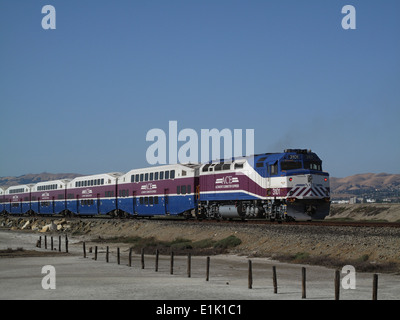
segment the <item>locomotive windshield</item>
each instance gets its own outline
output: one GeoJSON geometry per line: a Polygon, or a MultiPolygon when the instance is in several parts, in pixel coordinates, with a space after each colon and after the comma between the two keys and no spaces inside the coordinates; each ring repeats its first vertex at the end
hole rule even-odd
{"type": "Polygon", "coordinates": [[[288,170],[301,169],[302,167],[302,162],[300,161],[282,161],[281,164],[281,170],[288,170]]]}
{"type": "MultiPolygon", "coordinates": [[[[291,170],[302,169],[303,165],[302,161],[283,161],[279,164],[281,165],[281,170],[286,171],[291,170]]],[[[320,162],[316,161],[304,161],[304,169],[320,171],[322,171],[322,167],[320,162]]]]}

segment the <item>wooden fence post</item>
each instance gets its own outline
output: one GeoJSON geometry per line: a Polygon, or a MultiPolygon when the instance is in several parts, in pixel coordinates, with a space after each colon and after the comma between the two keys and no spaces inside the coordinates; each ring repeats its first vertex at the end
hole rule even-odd
{"type": "Polygon", "coordinates": [[[159,254],[159,250],[157,248],[156,250],[155,265],[155,272],[158,272],[159,254]]]}
{"type": "Polygon", "coordinates": [[[53,246],[54,248],[53,243],[53,236],[51,236],[51,249],[53,252],[53,246]]]}
{"type": "Polygon", "coordinates": [[[144,269],[145,269],[144,253],[144,248],[142,248],[141,251],[141,268],[144,269]]]}
{"type": "Polygon", "coordinates": [[[373,289],[372,300],[377,300],[378,290],[378,276],[379,275],[375,274],[373,276],[373,289]]]}
{"type": "Polygon", "coordinates": [[[68,238],[66,234],[65,238],[66,252],[67,254],[68,252],[68,238]]]}
{"type": "Polygon", "coordinates": [[[94,259],[96,262],[97,258],[98,248],[99,247],[95,246],[95,255],[94,259]]]}
{"type": "Polygon", "coordinates": [[[276,270],[276,266],[274,266],[272,267],[273,275],[273,280],[274,294],[277,294],[277,279],[276,270]]]}
{"type": "Polygon", "coordinates": [[[45,245],[45,249],[47,249],[47,237],[45,234],[44,239],[45,245]]]}
{"type": "Polygon", "coordinates": [[[107,246],[106,251],[106,261],[108,264],[109,260],[109,246],[107,246]]]}
{"type": "Polygon", "coordinates": [[[120,262],[120,249],[118,246],[117,251],[117,263],[119,266],[120,262]]]}
{"type": "Polygon", "coordinates": [[[132,250],[133,252],[132,246],[129,250],[129,259],[128,266],[131,267],[132,265],[132,250]]]}
{"type": "Polygon", "coordinates": [[[206,263],[206,281],[209,281],[210,263],[210,258],[208,255],[206,263]]]}
{"type": "Polygon", "coordinates": [[[302,299],[306,299],[306,268],[304,267],[302,267],[302,299]]]}
{"type": "Polygon", "coordinates": [[[59,237],[59,250],[57,251],[61,252],[61,234],[59,237]]]}
{"type": "Polygon", "coordinates": [[[174,260],[174,253],[175,252],[171,251],[170,264],[170,272],[171,276],[173,274],[174,260]]]}
{"type": "Polygon", "coordinates": [[[252,277],[252,261],[250,260],[248,260],[248,289],[252,289],[253,278],[252,277]]]}
{"type": "Polygon", "coordinates": [[[191,276],[191,253],[188,253],[187,262],[187,274],[190,279],[191,276]]]}
{"type": "Polygon", "coordinates": [[[83,242],[83,257],[86,258],[86,249],[85,242],[83,242]]]}
{"type": "Polygon", "coordinates": [[[339,300],[340,290],[340,272],[341,271],[337,270],[335,272],[335,280],[334,284],[335,282],[334,288],[335,286],[335,300],[339,300]]]}

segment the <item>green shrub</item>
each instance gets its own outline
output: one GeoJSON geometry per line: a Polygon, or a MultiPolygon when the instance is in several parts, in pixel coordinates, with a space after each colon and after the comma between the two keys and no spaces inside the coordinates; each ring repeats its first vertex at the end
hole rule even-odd
{"type": "Polygon", "coordinates": [[[301,261],[302,260],[307,260],[310,256],[310,254],[306,252],[299,252],[297,253],[296,253],[293,260],[301,261]]]}
{"type": "Polygon", "coordinates": [[[185,249],[191,249],[192,247],[192,241],[188,239],[182,238],[176,238],[176,239],[165,245],[172,247],[170,248],[174,250],[180,249],[182,250],[185,249]]]}
{"type": "Polygon", "coordinates": [[[234,247],[239,245],[243,242],[240,239],[233,235],[229,236],[228,237],[218,241],[214,244],[214,248],[226,249],[234,247]]]}
{"type": "Polygon", "coordinates": [[[217,241],[215,241],[211,239],[205,239],[197,241],[192,244],[193,248],[200,249],[209,248],[213,248],[216,242],[217,241]]]}

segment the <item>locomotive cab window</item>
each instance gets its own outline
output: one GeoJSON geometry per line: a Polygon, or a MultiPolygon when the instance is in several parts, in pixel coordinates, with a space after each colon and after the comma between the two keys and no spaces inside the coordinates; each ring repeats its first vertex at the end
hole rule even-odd
{"type": "Polygon", "coordinates": [[[243,169],[243,165],[244,167],[243,163],[235,163],[234,168],[235,169],[243,169]]]}
{"type": "Polygon", "coordinates": [[[269,174],[272,175],[276,175],[278,172],[278,166],[277,162],[273,163],[275,164],[269,165],[269,174]]]}
{"type": "Polygon", "coordinates": [[[322,168],[321,163],[319,163],[314,161],[312,162],[305,162],[304,164],[304,168],[307,169],[313,170],[322,171],[322,168]]]}

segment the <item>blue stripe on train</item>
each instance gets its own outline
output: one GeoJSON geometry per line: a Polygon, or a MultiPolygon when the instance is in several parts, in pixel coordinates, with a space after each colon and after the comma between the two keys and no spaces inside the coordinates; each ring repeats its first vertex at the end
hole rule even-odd
{"type": "Polygon", "coordinates": [[[119,198],[118,203],[118,208],[130,214],[141,215],[145,216],[158,215],[164,215],[168,214],[172,215],[176,215],[195,208],[195,204],[194,195],[192,194],[190,195],[166,196],[150,196],[119,198]]]}
{"type": "MultiPolygon", "coordinates": [[[[131,215],[151,216],[156,215],[167,215],[165,214],[175,215],[194,209],[196,205],[193,194],[190,195],[166,196],[150,196],[118,198],[118,209],[122,210],[131,215]]],[[[87,201],[75,200],[67,201],[67,207],[69,211],[81,215],[88,215],[107,214],[107,213],[117,209],[116,202],[114,198],[112,199],[93,199],[92,203],[89,198],[87,201]]]]}
{"type": "Polygon", "coordinates": [[[16,202],[11,204],[5,205],[5,210],[6,210],[11,214],[23,214],[29,211],[30,209],[30,204],[29,202],[25,202],[19,203],[16,202]]]}
{"type": "MultiPolygon", "coordinates": [[[[132,215],[152,216],[153,215],[166,215],[164,214],[176,215],[194,209],[197,205],[193,194],[188,195],[166,196],[150,196],[118,198],[118,209],[122,210],[132,215]]],[[[67,210],[80,215],[89,215],[106,214],[117,209],[116,200],[115,198],[106,199],[91,199],[67,200],[67,210]]],[[[32,209],[36,214],[59,214],[65,210],[65,200],[53,201],[41,203],[36,202],[28,203],[17,203],[13,206],[5,205],[5,209],[11,214],[23,214],[32,209]]]]}
{"type": "Polygon", "coordinates": [[[105,214],[116,209],[116,202],[114,197],[109,199],[91,199],[71,200],[67,200],[67,209],[72,212],[76,214],[85,215],[90,215],[105,214]]]}

